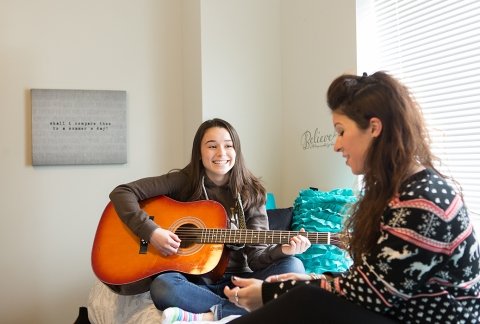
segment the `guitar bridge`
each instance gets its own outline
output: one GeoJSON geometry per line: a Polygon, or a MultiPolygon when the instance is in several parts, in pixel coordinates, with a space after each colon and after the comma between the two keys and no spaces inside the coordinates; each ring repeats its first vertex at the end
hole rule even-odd
{"type": "Polygon", "coordinates": [[[139,254],[146,254],[148,249],[148,242],[143,239],[141,239],[140,242],[139,250],[139,254]]]}
{"type": "MultiPolygon", "coordinates": [[[[149,243],[145,240],[144,239],[140,239],[139,246],[139,254],[146,254],[148,250],[148,245],[149,243]]],[[[154,217],[155,216],[149,216],[149,219],[153,221],[154,217]]]]}

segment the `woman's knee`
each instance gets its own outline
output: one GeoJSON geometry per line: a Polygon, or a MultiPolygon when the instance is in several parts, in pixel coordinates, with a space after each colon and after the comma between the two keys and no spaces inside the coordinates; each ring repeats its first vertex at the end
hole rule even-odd
{"type": "Polygon", "coordinates": [[[301,260],[293,256],[285,258],[285,265],[284,265],[286,268],[284,272],[288,272],[303,273],[305,272],[305,268],[304,265],[301,260]]]}
{"type": "Polygon", "coordinates": [[[172,296],[172,292],[181,280],[185,280],[185,277],[179,273],[173,272],[171,273],[167,273],[161,274],[156,277],[151,284],[150,289],[150,294],[153,302],[158,309],[163,310],[173,305],[170,301],[170,296],[172,296]]]}

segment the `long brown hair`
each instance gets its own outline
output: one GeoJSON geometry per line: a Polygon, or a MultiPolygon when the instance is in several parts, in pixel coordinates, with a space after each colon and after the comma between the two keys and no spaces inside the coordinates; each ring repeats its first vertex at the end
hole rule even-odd
{"type": "Polygon", "coordinates": [[[330,86],[327,93],[327,103],[332,112],[343,114],[355,122],[359,128],[363,130],[367,129],[371,118],[375,117],[380,119],[382,123],[382,132],[371,144],[366,155],[363,185],[360,199],[353,207],[351,217],[347,220],[345,228],[351,235],[350,252],[355,264],[359,264],[361,260],[361,254],[369,251],[376,243],[379,235],[381,216],[389,201],[399,190],[401,185],[409,175],[409,170],[416,165],[421,165],[425,167],[435,169],[433,164],[436,159],[429,147],[430,141],[420,108],[407,88],[396,79],[384,72],[377,72],[369,76],[343,75],[335,79],[330,86]]]}
{"type": "Polygon", "coordinates": [[[201,155],[201,142],[207,130],[214,127],[218,127],[226,129],[230,134],[236,154],[236,158],[234,166],[230,171],[228,186],[235,197],[240,192],[244,208],[248,209],[252,207],[259,207],[265,204],[266,200],[266,190],[258,178],[251,173],[246,167],[241,148],[240,139],[237,132],[231,124],[224,120],[217,118],[204,121],[199,127],[195,135],[192,146],[191,159],[188,165],[181,171],[186,173],[191,180],[190,187],[186,188],[184,194],[190,200],[198,200],[202,198],[203,194],[202,183],[202,179],[205,175],[205,169],[202,162],[201,155]]]}

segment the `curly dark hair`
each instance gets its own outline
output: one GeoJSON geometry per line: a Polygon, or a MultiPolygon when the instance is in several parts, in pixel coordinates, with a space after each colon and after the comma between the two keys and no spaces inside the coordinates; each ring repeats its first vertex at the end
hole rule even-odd
{"type": "Polygon", "coordinates": [[[373,140],[366,155],[364,175],[362,184],[361,197],[353,207],[351,216],[347,220],[345,228],[351,236],[350,247],[350,252],[355,264],[361,263],[361,254],[367,252],[376,244],[379,234],[381,216],[390,199],[399,191],[401,185],[409,175],[409,171],[414,165],[419,165],[436,170],[433,163],[438,159],[431,153],[429,136],[420,108],[407,88],[395,78],[384,72],[377,72],[369,76],[343,75],[335,79],[331,84],[327,92],[327,103],[332,112],[343,115],[354,121],[360,129],[364,130],[368,128],[371,118],[375,117],[381,120],[382,126],[381,134],[373,140]]]}

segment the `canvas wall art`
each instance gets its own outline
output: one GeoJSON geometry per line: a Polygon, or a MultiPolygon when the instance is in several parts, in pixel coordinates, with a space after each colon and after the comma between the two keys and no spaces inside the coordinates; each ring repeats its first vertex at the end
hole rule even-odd
{"type": "Polygon", "coordinates": [[[32,165],[74,165],[97,164],[122,164],[127,162],[126,91],[112,90],[72,90],[50,89],[31,89],[32,111],[32,165]]]}

